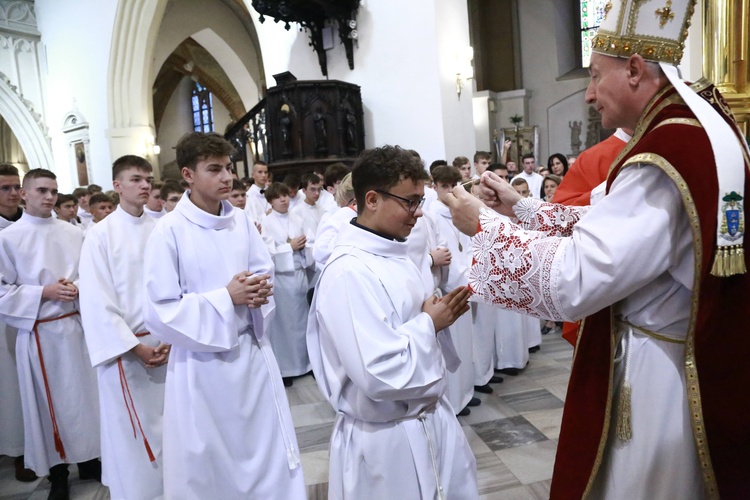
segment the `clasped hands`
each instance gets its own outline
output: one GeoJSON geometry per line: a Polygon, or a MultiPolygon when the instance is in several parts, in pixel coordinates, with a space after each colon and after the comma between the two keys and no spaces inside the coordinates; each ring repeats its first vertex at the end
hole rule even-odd
{"type": "Polygon", "coordinates": [[[268,297],[273,296],[273,285],[270,281],[270,275],[264,274],[255,274],[248,272],[242,272],[235,275],[226,287],[234,305],[246,305],[250,308],[258,308],[269,302],[268,297]]]}
{"type": "Polygon", "coordinates": [[[460,231],[469,236],[475,236],[479,222],[479,214],[482,208],[490,208],[503,215],[510,217],[514,216],[512,208],[522,198],[509,183],[492,172],[487,171],[482,174],[480,182],[475,188],[478,198],[470,194],[460,185],[454,188],[452,193],[448,193],[445,202],[450,209],[453,223],[460,231]]]}

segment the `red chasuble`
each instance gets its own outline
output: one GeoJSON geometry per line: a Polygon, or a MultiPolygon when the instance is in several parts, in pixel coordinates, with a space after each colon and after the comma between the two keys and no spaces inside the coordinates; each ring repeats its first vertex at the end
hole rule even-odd
{"type": "MultiPolygon", "coordinates": [[[[662,169],[676,184],[682,194],[684,206],[690,216],[695,250],[695,279],[684,363],[686,382],[694,439],[708,494],[715,498],[748,498],[748,476],[750,468],[750,364],[746,359],[750,320],[750,273],[727,277],[714,277],[710,272],[716,249],[718,184],[713,153],[706,133],[674,89],[670,85],[654,98],[642,116],[633,138],[618,159],[608,178],[608,189],[622,169],[636,163],[649,163],[662,169]]],[[[566,400],[551,490],[552,499],[577,499],[587,495],[600,464],[609,429],[613,396],[613,360],[615,349],[611,307],[586,319],[576,349],[566,400]]],[[[724,100],[712,85],[700,82],[692,87],[719,111],[744,141],[724,100]]],[[[745,255],[750,255],[750,238],[744,238],[745,255]]],[[[745,180],[745,192],[750,194],[750,174],[745,180]]]]}

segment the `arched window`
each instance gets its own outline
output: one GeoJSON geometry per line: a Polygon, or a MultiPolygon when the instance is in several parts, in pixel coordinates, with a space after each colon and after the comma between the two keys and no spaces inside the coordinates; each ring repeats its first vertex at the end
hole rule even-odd
{"type": "Polygon", "coordinates": [[[210,91],[197,82],[195,82],[193,87],[191,101],[192,105],[193,121],[194,131],[201,132],[212,132],[214,129],[214,122],[212,106],[212,95],[210,91]]]}
{"type": "Polygon", "coordinates": [[[581,67],[588,68],[590,61],[592,40],[604,17],[606,12],[605,7],[608,0],[580,0],[580,19],[581,41],[581,67]]]}

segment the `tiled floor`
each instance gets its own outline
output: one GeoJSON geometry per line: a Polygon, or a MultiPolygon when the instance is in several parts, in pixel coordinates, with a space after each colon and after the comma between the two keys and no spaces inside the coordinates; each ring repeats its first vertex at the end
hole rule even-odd
{"type": "MultiPolygon", "coordinates": [[[[541,350],[531,355],[529,365],[517,376],[504,376],[505,382],[493,386],[495,390],[491,395],[477,394],[483,405],[471,409],[470,416],[458,417],[477,460],[479,488],[481,499],[544,499],[549,497],[550,481],[562,414],[562,407],[570,371],[572,347],[560,337],[559,330],[544,337],[541,350]]],[[[327,499],[328,442],[334,414],[329,405],[322,398],[312,377],[308,376],[294,381],[294,386],[287,390],[300,447],[309,500],[327,499]]],[[[40,479],[33,483],[20,483],[13,479],[12,459],[0,456],[0,500],[45,500],[48,492],[48,481],[40,479]]],[[[79,481],[75,467],[71,467],[71,498],[78,500],[109,499],[108,489],[94,481],[79,481]]]]}

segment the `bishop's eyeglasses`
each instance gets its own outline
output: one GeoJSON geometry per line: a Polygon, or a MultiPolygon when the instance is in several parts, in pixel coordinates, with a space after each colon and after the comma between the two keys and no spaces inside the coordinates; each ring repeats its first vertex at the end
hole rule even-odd
{"type": "Polygon", "coordinates": [[[383,190],[375,189],[376,192],[382,195],[394,198],[404,203],[405,207],[409,213],[414,214],[418,208],[422,207],[426,199],[423,197],[417,200],[404,198],[383,190]]]}

